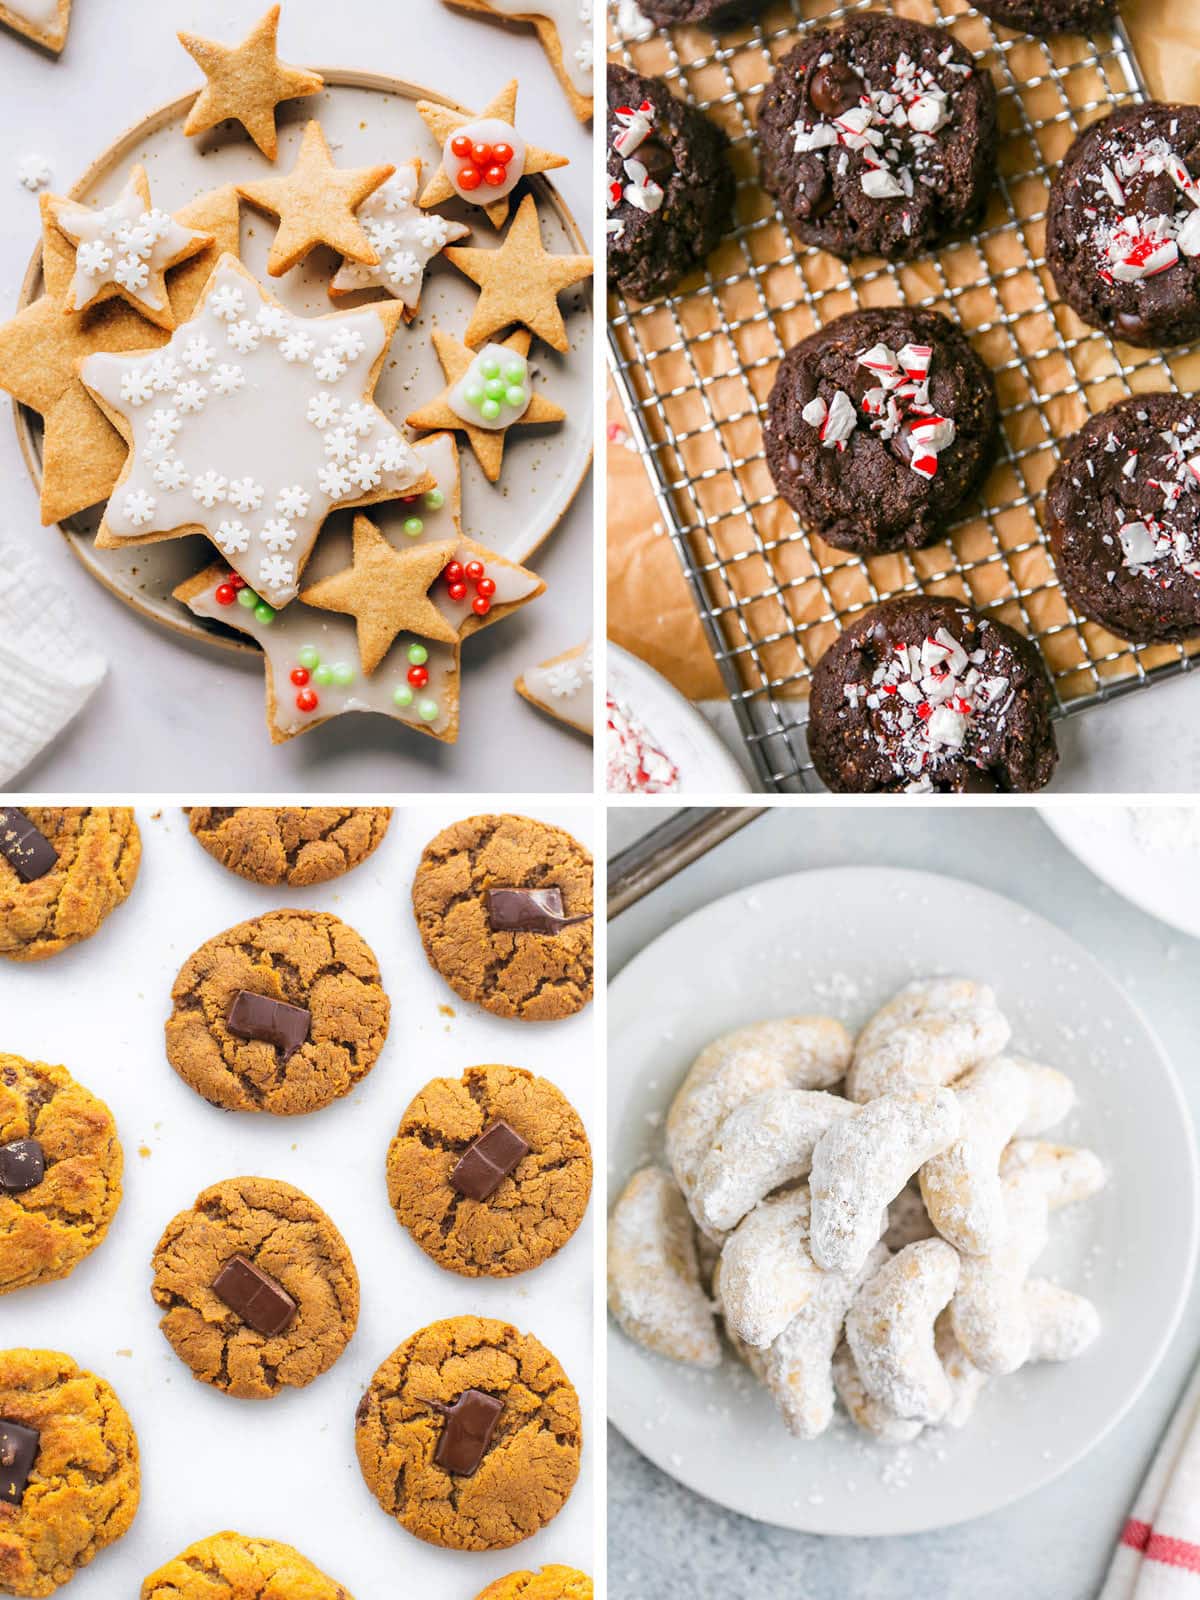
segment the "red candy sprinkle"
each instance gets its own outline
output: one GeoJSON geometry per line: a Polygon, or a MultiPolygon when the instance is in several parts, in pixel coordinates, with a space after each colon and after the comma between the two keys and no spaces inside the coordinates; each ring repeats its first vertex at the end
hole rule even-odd
{"type": "Polygon", "coordinates": [[[457,601],[463,600],[466,596],[466,585],[462,582],[448,584],[448,592],[451,599],[457,601]]]}
{"type": "Polygon", "coordinates": [[[234,589],[239,591],[246,587],[246,580],[242,577],[232,573],[228,581],[233,585],[234,589]]]}
{"type": "Polygon", "coordinates": [[[307,668],[301,667],[297,667],[291,671],[290,676],[291,682],[298,687],[302,687],[308,684],[310,680],[310,674],[307,668]]]}
{"type": "Polygon", "coordinates": [[[218,586],[215,592],[215,598],[218,604],[225,606],[234,604],[237,591],[231,583],[226,582],[218,586]]]}
{"type": "Polygon", "coordinates": [[[506,179],[506,173],[504,168],[497,164],[490,164],[483,173],[484,182],[489,186],[498,188],[502,186],[506,179]]]}
{"type": "Polygon", "coordinates": [[[463,569],[461,564],[457,561],[453,561],[448,564],[444,570],[444,575],[448,583],[452,583],[461,582],[463,575],[463,569]]]}
{"type": "Polygon", "coordinates": [[[491,600],[480,594],[472,603],[472,609],[477,615],[484,616],[491,610],[491,600]]]}
{"type": "Polygon", "coordinates": [[[452,153],[460,158],[464,158],[470,155],[471,149],[471,140],[464,135],[458,135],[453,140],[451,145],[452,153]]]}
{"type": "Polygon", "coordinates": [[[492,153],[494,161],[503,167],[507,167],[514,157],[514,152],[512,147],[505,142],[494,144],[492,153]]]}
{"type": "Polygon", "coordinates": [[[416,688],[424,688],[428,682],[428,671],[426,667],[414,664],[409,670],[407,675],[409,683],[416,688]]]}
{"type": "Polygon", "coordinates": [[[507,181],[507,168],[515,156],[514,147],[503,141],[493,146],[483,142],[475,143],[461,133],[452,140],[451,151],[462,163],[456,177],[457,186],[462,190],[473,191],[482,185],[500,189],[507,181]]]}
{"type": "Polygon", "coordinates": [[[495,581],[486,577],[481,577],[476,584],[477,593],[482,597],[489,598],[495,594],[496,586],[495,581]]]}
{"type": "Polygon", "coordinates": [[[482,174],[476,166],[467,164],[460,168],[457,178],[458,186],[462,189],[469,191],[477,189],[482,181],[482,174]]]}
{"type": "Polygon", "coordinates": [[[471,561],[465,565],[465,574],[468,580],[476,583],[484,574],[484,568],[483,563],[476,561],[471,561]]]}
{"type": "Polygon", "coordinates": [[[303,712],[310,712],[315,710],[319,703],[318,697],[315,691],[310,688],[303,688],[296,696],[296,707],[303,712]]]}
{"type": "Polygon", "coordinates": [[[487,165],[492,159],[492,146],[481,142],[473,145],[471,149],[471,154],[475,163],[481,167],[487,165]]]}

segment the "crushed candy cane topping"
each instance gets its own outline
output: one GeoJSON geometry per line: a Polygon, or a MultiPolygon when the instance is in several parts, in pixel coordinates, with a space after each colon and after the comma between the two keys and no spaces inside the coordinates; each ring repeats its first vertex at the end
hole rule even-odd
{"type": "MultiPolygon", "coordinates": [[[[645,164],[636,159],[636,153],[655,130],[655,111],[650,100],[643,100],[638,107],[618,106],[613,114],[617,126],[609,147],[620,159],[623,176],[609,177],[607,192],[607,210],[612,212],[623,203],[627,203],[648,214],[656,213],[663,205],[664,191],[661,185],[650,176],[645,164]]],[[[618,218],[609,217],[606,232],[611,236],[618,237],[623,233],[625,224],[618,218]]]]}
{"type": "Polygon", "coordinates": [[[1125,128],[1101,143],[1102,161],[1099,174],[1088,174],[1079,182],[1092,185],[1080,195],[1098,275],[1106,283],[1140,283],[1174,267],[1182,257],[1200,257],[1200,185],[1163,136],[1130,142],[1125,128]],[[1137,206],[1142,182],[1166,174],[1176,190],[1176,202],[1170,210],[1148,211],[1137,206]]]}
{"type": "MultiPolygon", "coordinates": [[[[1161,511],[1144,511],[1138,516],[1125,516],[1113,534],[1103,535],[1105,544],[1119,544],[1122,565],[1137,577],[1149,577],[1165,590],[1181,575],[1194,581],[1200,580],[1200,411],[1157,433],[1162,448],[1128,451],[1120,473],[1130,484],[1149,487],[1162,500],[1161,511]]],[[[1094,446],[1103,454],[1116,455],[1123,449],[1112,430],[1094,446]]],[[[1085,457],[1089,478],[1095,479],[1095,464],[1085,457]]],[[[1107,575],[1110,583],[1116,579],[1115,569],[1107,575]]],[[[1082,488],[1082,479],[1074,478],[1075,487],[1082,488]]],[[[1146,413],[1138,412],[1139,418],[1146,421],[1146,413]]]]}
{"type": "Polygon", "coordinates": [[[680,781],[679,770],[658,745],[645,727],[622,702],[618,701],[610,692],[606,696],[607,742],[606,771],[606,787],[609,793],[663,793],[678,790],[680,781]]]}
{"type": "MultiPolygon", "coordinates": [[[[928,480],[936,475],[939,453],[950,445],[957,435],[954,420],[936,414],[929,400],[928,387],[933,347],[908,343],[895,353],[880,342],[857,356],[858,363],[879,381],[863,395],[859,406],[869,428],[885,441],[901,440],[905,448],[901,452],[914,472],[928,480]]],[[[829,403],[817,395],[801,409],[804,420],[819,430],[822,446],[843,451],[860,418],[852,400],[843,390],[836,390],[829,403]]]]}

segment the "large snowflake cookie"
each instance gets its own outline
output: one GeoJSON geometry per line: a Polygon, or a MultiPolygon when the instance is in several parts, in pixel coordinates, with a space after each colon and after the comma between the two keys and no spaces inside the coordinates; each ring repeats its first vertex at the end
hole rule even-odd
{"type": "Polygon", "coordinates": [[[406,322],[416,316],[427,265],[448,245],[470,234],[469,226],[423,211],[416,201],[422,162],[415,158],[397,168],[394,175],[367,197],[357,210],[357,220],[379,259],[374,266],[344,258],[328,289],[332,299],[368,288],[381,288],[403,305],[406,322]]]}

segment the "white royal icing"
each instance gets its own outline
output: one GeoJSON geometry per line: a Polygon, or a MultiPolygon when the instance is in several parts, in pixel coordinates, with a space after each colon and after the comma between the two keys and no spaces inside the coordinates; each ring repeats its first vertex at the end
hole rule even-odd
{"type": "Polygon", "coordinates": [[[553,714],[592,732],[594,718],[593,670],[593,649],[590,641],[578,654],[568,654],[564,659],[539,665],[525,670],[523,676],[526,692],[553,714]]]}
{"type": "Polygon", "coordinates": [[[451,183],[461,198],[473,204],[486,206],[509,195],[523,176],[527,149],[525,142],[511,124],[497,118],[482,118],[452,130],[443,144],[443,167],[451,183]],[[500,185],[481,184],[474,189],[462,188],[458,181],[458,173],[464,162],[452,149],[453,141],[465,137],[476,143],[490,145],[505,142],[513,149],[513,157],[506,169],[505,182],[500,185]]]}
{"type": "Polygon", "coordinates": [[[559,36],[563,65],[569,79],[577,92],[585,96],[591,96],[594,63],[593,0],[488,0],[489,8],[494,12],[505,15],[544,17],[553,23],[559,36]]]}
{"type": "Polygon", "coordinates": [[[531,402],[531,371],[527,359],[500,345],[488,343],[476,356],[461,379],[448,391],[447,402],[454,414],[470,425],[489,431],[503,431],[517,422],[525,415],[531,402]],[[487,395],[488,384],[503,388],[503,394],[487,395]],[[490,403],[497,408],[494,416],[486,415],[484,408],[490,403]],[[519,403],[510,397],[518,392],[523,396],[519,403]]]}
{"type": "Polygon", "coordinates": [[[334,291],[342,294],[369,288],[382,288],[411,311],[418,305],[427,265],[446,245],[470,234],[467,226],[421,210],[416,203],[420,166],[414,161],[397,168],[393,177],[368,197],[358,209],[356,216],[380,259],[377,267],[344,261],[331,283],[334,291]]]}
{"type": "Polygon", "coordinates": [[[153,282],[191,241],[205,236],[178,223],[166,211],[156,208],[145,209],[132,175],[113,204],[95,209],[73,201],[62,201],[56,209],[57,226],[76,247],[75,268],[66,303],[77,311],[88,305],[105,286],[114,284],[154,312],[164,310],[164,296],[156,291],[153,282]]]}
{"type": "Polygon", "coordinates": [[[105,514],[106,527],[117,539],[199,525],[245,581],[275,607],[284,606],[297,592],[299,575],[325,518],[340,506],[359,503],[379,489],[401,495],[422,471],[412,446],[364,392],[387,337],[383,322],[371,307],[314,320],[297,317],[273,303],[246,270],[227,259],[218,267],[197,310],[160,351],[136,355],[94,354],[82,366],[84,381],[132,426],[130,474],[115,490],[105,514]]]}
{"type": "Polygon", "coordinates": [[[57,20],[59,11],[59,0],[4,0],[6,9],[22,19],[36,26],[46,27],[57,20]]]}

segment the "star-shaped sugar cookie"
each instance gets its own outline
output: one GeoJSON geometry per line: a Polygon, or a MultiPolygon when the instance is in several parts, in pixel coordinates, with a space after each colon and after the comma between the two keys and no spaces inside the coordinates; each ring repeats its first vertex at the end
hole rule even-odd
{"type": "Polygon", "coordinates": [[[492,250],[456,246],[446,250],[447,258],[482,290],[464,337],[467,344],[475,347],[503,329],[520,323],[561,353],[569,350],[569,341],[556,297],[565,289],[592,276],[593,262],[589,256],[553,255],[544,249],[536,203],[531,194],[524,198],[500,248],[492,250]]]}
{"type": "MultiPolygon", "coordinates": [[[[64,312],[63,302],[73,278],[75,251],[51,220],[48,196],[42,195],[42,262],[45,293],[0,327],[0,386],[43,418],[41,518],[47,526],[108,498],[129,453],[125,442],[83,387],[76,368],[79,361],[97,351],[122,352],[151,350],[165,344],[169,336],[120,300],[111,300],[83,313],[64,312]]],[[[238,251],[239,211],[236,190],[228,187],[210,192],[175,214],[175,221],[213,235],[215,243],[168,274],[170,297],[177,319],[189,317],[221,253],[238,251]]]]}
{"type": "Polygon", "coordinates": [[[375,267],[344,260],[328,289],[332,299],[368,288],[381,288],[402,303],[406,322],[416,317],[426,266],[445,246],[470,234],[469,227],[423,211],[416,202],[421,166],[419,158],[397,166],[394,174],[362,203],[356,215],[379,259],[375,267]]]}
{"type": "Polygon", "coordinates": [[[0,22],[56,54],[61,51],[66,41],[70,20],[71,0],[0,0],[0,22]]]}
{"type": "Polygon", "coordinates": [[[151,205],[149,182],[143,166],[134,166],[117,198],[109,205],[92,207],[68,198],[47,195],[44,209],[74,248],[74,269],[64,302],[65,311],[80,312],[111,298],[121,298],[156,326],[171,331],[176,321],[166,287],[165,272],[196,255],[214,242],[212,234],[185,227],[169,214],[151,205]]]}
{"type": "Polygon", "coordinates": [[[423,432],[442,429],[463,430],[489,482],[498,482],[501,470],[508,427],[563,422],[567,413],[543,396],[530,391],[526,360],[531,342],[530,334],[518,329],[502,344],[477,352],[435,327],[432,331],[434,347],[448,381],[447,389],[435,400],[407,415],[408,425],[423,432]],[[478,420],[472,420],[472,405],[465,399],[475,368],[494,350],[502,363],[506,352],[516,357],[519,364],[526,365],[527,374],[522,383],[526,407],[507,424],[501,415],[492,426],[478,409],[478,420]]]}
{"type": "Polygon", "coordinates": [[[280,5],[275,3],[239,46],[228,46],[191,33],[180,32],[177,37],[205,73],[207,81],[189,111],[183,132],[193,137],[228,119],[239,120],[261,152],[273,162],[279,149],[275,113],[278,103],[318,93],[325,85],[318,73],[289,66],[280,61],[276,50],[280,5]]]}
{"type": "Polygon", "coordinates": [[[148,355],[95,354],[80,363],[80,377],[131,446],[129,458],[106,509],[96,547],[111,548],[202,531],[246,581],[276,610],[294,597],[317,535],[331,511],[422,492],[432,485],[412,447],[374,402],[373,392],[402,313],[398,302],[387,301],[314,319],[295,315],[273,300],[239,261],[227,254],[216,266],[191,318],[176,329],[165,349],[148,355]]]}
{"type": "Polygon", "coordinates": [[[239,184],[238,192],[246,201],[278,218],[279,226],[268,257],[268,273],[279,277],[300,262],[317,244],[326,244],[350,260],[373,266],[381,259],[354,213],[364,200],[390,178],[395,170],[391,164],[361,169],[337,169],[320,124],[311,120],[306,126],[296,163],[289,175],[239,184]]]}
{"type": "Polygon", "coordinates": [[[530,704],[577,731],[591,735],[594,727],[594,676],[592,643],[589,639],[546,661],[526,669],[515,681],[514,686],[518,694],[530,704]]]}
{"type": "Polygon", "coordinates": [[[445,0],[450,5],[500,20],[532,25],[568,97],[574,113],[582,123],[592,119],[593,112],[594,76],[594,20],[598,7],[593,0],[445,0]]]}
{"type": "Polygon", "coordinates": [[[417,109],[442,151],[441,163],[419,202],[427,208],[457,197],[482,208],[495,228],[501,227],[510,213],[510,194],[522,178],[568,165],[568,158],[526,143],[515,128],[518,82],[515,78],[476,116],[435,102],[417,101],[417,109]],[[462,140],[466,146],[459,154],[453,147],[462,140]],[[497,145],[501,156],[508,155],[508,161],[498,160],[497,145]]]}

